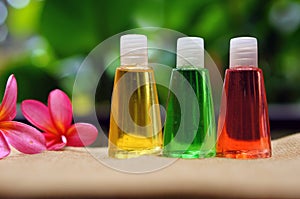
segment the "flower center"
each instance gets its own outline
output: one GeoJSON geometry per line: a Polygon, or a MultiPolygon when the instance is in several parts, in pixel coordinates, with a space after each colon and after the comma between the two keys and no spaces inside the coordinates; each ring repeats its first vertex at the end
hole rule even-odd
{"type": "Polygon", "coordinates": [[[67,140],[65,136],[63,134],[61,137],[62,142],[66,144],[67,142],[67,140]]]}

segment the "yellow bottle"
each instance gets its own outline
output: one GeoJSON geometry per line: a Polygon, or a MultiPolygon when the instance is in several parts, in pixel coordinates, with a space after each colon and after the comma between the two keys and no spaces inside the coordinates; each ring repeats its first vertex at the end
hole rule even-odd
{"type": "Polygon", "coordinates": [[[131,34],[122,36],[120,48],[121,56],[121,66],[116,69],[112,99],[111,108],[109,139],[109,156],[115,158],[121,158],[119,159],[135,157],[146,154],[156,154],[160,153],[162,145],[162,137],[160,112],[156,87],[153,69],[148,66],[147,39],[145,35],[139,35],[131,34]]]}

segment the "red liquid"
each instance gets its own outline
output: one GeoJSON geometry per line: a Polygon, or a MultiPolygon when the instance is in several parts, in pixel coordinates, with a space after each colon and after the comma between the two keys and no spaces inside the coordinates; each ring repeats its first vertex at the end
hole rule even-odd
{"type": "Polygon", "coordinates": [[[221,157],[240,158],[244,159],[253,158],[265,158],[271,156],[270,133],[267,103],[262,70],[256,67],[246,67],[236,67],[233,69],[226,70],[222,97],[222,101],[218,125],[217,156],[221,157]]]}

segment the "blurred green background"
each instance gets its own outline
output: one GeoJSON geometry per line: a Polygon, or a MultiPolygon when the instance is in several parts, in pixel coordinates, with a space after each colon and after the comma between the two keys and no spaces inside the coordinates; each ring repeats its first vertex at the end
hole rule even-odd
{"type": "MultiPolygon", "coordinates": [[[[87,54],[101,42],[113,35],[128,29],[153,26],[172,29],[191,36],[200,36],[204,38],[207,52],[211,55],[223,75],[228,65],[228,56],[229,40],[233,37],[247,35],[257,37],[259,44],[259,65],[264,71],[267,96],[270,106],[271,127],[285,128],[294,126],[294,130],[300,129],[299,123],[300,83],[300,2],[295,0],[272,0],[268,1],[252,0],[116,0],[101,1],[92,0],[0,0],[0,97],[2,97],[7,78],[12,72],[16,75],[19,89],[18,98],[19,103],[24,99],[33,98],[46,102],[49,91],[55,88],[60,88],[71,96],[77,70],[87,54]]],[[[109,111],[109,104],[112,90],[113,76],[106,73],[102,78],[100,84],[105,85],[97,100],[99,108],[99,115],[107,126],[109,111]]],[[[174,63],[173,57],[169,58],[170,66],[174,63]]],[[[162,97],[161,102],[164,103],[166,99],[162,97]]],[[[160,96],[166,96],[163,92],[160,96]]]]}

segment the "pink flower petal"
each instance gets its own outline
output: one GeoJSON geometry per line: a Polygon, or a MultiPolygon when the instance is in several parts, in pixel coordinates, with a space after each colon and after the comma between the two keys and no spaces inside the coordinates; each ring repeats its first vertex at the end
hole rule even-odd
{"type": "Polygon", "coordinates": [[[56,130],[51,118],[48,107],[42,103],[38,101],[34,100],[24,100],[21,105],[21,109],[24,116],[30,123],[34,125],[38,128],[45,132],[49,132],[54,134],[58,134],[57,130],[56,130]]]}
{"type": "Polygon", "coordinates": [[[50,150],[61,150],[62,148],[66,146],[66,142],[67,142],[66,138],[63,136],[49,133],[45,132],[47,133],[43,133],[46,140],[47,149],[50,150]]]}
{"type": "Polygon", "coordinates": [[[48,105],[50,112],[51,117],[53,122],[57,129],[59,129],[61,133],[65,133],[71,124],[72,120],[72,107],[71,102],[67,95],[63,92],[60,90],[56,89],[49,94],[48,103],[48,105]]]}
{"type": "Polygon", "coordinates": [[[0,132],[0,159],[1,159],[9,155],[11,150],[10,149],[6,140],[1,131],[0,132]]]}
{"type": "Polygon", "coordinates": [[[67,146],[74,146],[76,147],[87,146],[93,143],[96,139],[98,135],[98,131],[97,128],[90,124],[84,123],[77,123],[73,125],[72,125],[69,130],[68,130],[66,135],[67,139],[67,146]]]}
{"type": "Polygon", "coordinates": [[[45,150],[46,150],[45,140],[43,134],[33,127],[30,126],[19,122],[11,121],[6,121],[4,122],[0,122],[0,128],[1,130],[4,134],[9,144],[11,144],[11,145],[22,153],[31,154],[39,153],[45,150]]]}
{"type": "Polygon", "coordinates": [[[15,78],[14,75],[11,75],[8,80],[7,83],[5,93],[2,102],[0,106],[0,121],[9,121],[14,119],[16,115],[16,109],[17,91],[17,83],[15,78]]]}

